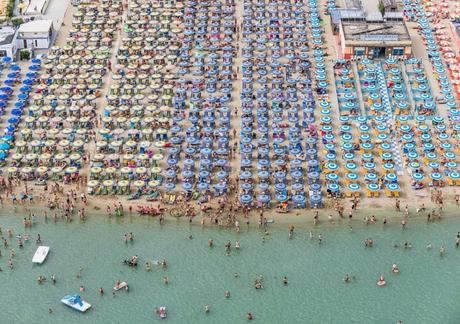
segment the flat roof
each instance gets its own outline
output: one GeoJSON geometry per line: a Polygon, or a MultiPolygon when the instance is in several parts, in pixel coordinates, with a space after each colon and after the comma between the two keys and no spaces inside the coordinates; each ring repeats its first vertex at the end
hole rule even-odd
{"type": "Polygon", "coordinates": [[[361,9],[362,5],[360,0],[344,0],[344,4],[345,8],[350,9],[361,9]]]}
{"type": "Polygon", "coordinates": [[[452,23],[456,31],[458,37],[460,37],[460,21],[453,21],[452,23]]]}
{"type": "Polygon", "coordinates": [[[403,12],[395,11],[391,11],[393,12],[385,12],[384,18],[386,19],[399,20],[403,20],[404,18],[403,12]]]}
{"type": "Polygon", "coordinates": [[[11,27],[6,26],[1,28],[0,29],[0,45],[4,45],[9,44],[11,43],[14,37],[15,33],[15,29],[11,27]]]}
{"type": "Polygon", "coordinates": [[[19,29],[19,33],[46,33],[52,28],[53,22],[52,20],[34,20],[20,25],[19,29]]]}
{"type": "Polygon", "coordinates": [[[383,42],[399,42],[409,46],[412,42],[406,26],[403,21],[382,21],[378,22],[356,21],[342,21],[342,25],[345,41],[349,43],[366,43],[374,43],[375,46],[383,42]]]}
{"type": "Polygon", "coordinates": [[[49,0],[30,0],[29,4],[25,12],[25,15],[38,15],[43,13],[45,12],[42,12],[48,1],[49,0]]]}
{"type": "Polygon", "coordinates": [[[365,15],[363,11],[359,9],[338,9],[339,14],[342,21],[355,20],[365,20],[365,15]]]}

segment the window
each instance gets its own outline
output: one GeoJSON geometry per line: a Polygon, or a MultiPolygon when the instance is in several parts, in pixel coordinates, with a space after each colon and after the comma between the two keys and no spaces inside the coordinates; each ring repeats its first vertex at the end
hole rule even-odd
{"type": "Polygon", "coordinates": [[[392,55],[396,56],[400,56],[404,55],[404,48],[400,47],[395,47],[394,49],[393,47],[392,54],[392,55]]]}
{"type": "Polygon", "coordinates": [[[354,50],[354,55],[357,56],[364,56],[365,54],[365,48],[363,47],[355,47],[354,50]]]}

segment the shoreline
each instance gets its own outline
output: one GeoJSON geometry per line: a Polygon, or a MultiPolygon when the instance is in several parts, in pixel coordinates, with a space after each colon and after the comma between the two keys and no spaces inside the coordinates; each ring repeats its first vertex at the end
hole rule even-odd
{"type": "MultiPolygon", "coordinates": [[[[314,210],[295,210],[288,213],[280,213],[270,210],[265,216],[270,222],[267,228],[286,228],[291,225],[302,228],[319,229],[343,227],[347,228],[351,227],[382,226],[383,217],[387,218],[388,223],[385,227],[394,227],[397,221],[397,226],[401,226],[400,222],[405,219],[408,223],[408,228],[412,222],[420,223],[427,222],[427,212],[438,208],[431,200],[426,206],[426,211],[420,212],[416,211],[417,206],[409,205],[409,217],[404,216],[403,207],[399,213],[393,206],[390,210],[379,207],[359,206],[353,213],[353,217],[350,223],[346,212],[343,218],[339,218],[336,211],[330,208],[318,209],[319,215],[319,224],[314,224],[314,210]],[[363,217],[376,215],[377,222],[366,224],[363,217]],[[334,216],[332,222],[328,218],[329,214],[334,216]]],[[[135,209],[136,204],[128,202],[128,206],[121,200],[114,197],[92,200],[90,196],[86,206],[81,203],[77,204],[75,210],[85,208],[86,218],[97,217],[101,219],[144,219],[148,218],[154,221],[159,221],[159,216],[140,215],[135,209]],[[124,216],[113,216],[109,217],[105,209],[107,205],[113,205],[121,202],[124,207],[124,216]],[[134,206],[131,214],[127,209],[129,205],[134,206]]],[[[14,215],[22,218],[27,217],[29,212],[35,215],[39,220],[43,220],[46,211],[48,222],[53,222],[53,212],[58,214],[58,222],[62,222],[64,217],[60,215],[61,209],[51,209],[46,206],[46,202],[34,200],[32,204],[28,202],[14,204],[9,200],[3,200],[0,209],[12,211],[14,215]]],[[[174,221],[181,224],[196,227],[231,230],[236,230],[235,225],[219,225],[211,224],[209,215],[203,216],[201,211],[190,222],[187,216],[174,217],[169,215],[168,211],[172,205],[165,205],[166,210],[164,216],[165,226],[174,221]],[[205,219],[204,225],[201,220],[205,219]]],[[[244,218],[241,213],[236,219],[241,223],[240,228],[251,230],[264,228],[259,225],[258,209],[249,213],[248,218],[244,218]],[[249,219],[249,226],[245,223],[249,219]]],[[[456,218],[459,207],[454,203],[449,202],[443,206],[442,219],[432,219],[430,223],[436,223],[446,219],[456,218]]],[[[71,222],[80,221],[85,222],[74,213],[71,222]]]]}

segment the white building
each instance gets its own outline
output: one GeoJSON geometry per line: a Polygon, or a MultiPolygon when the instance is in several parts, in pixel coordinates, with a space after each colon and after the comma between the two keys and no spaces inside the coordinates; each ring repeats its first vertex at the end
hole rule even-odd
{"type": "Polygon", "coordinates": [[[17,37],[16,31],[13,27],[5,26],[0,28],[0,57],[9,56],[7,57],[15,58],[18,47],[17,46],[16,35],[17,37]]]}
{"type": "Polygon", "coordinates": [[[48,6],[49,2],[49,0],[30,0],[29,4],[24,13],[24,15],[29,16],[39,16],[45,14],[45,12],[48,6]]]}
{"type": "Polygon", "coordinates": [[[22,49],[28,48],[29,49],[46,49],[50,47],[53,37],[54,30],[53,27],[53,20],[35,20],[23,24],[19,27],[18,31],[17,42],[19,48],[22,49]]]}

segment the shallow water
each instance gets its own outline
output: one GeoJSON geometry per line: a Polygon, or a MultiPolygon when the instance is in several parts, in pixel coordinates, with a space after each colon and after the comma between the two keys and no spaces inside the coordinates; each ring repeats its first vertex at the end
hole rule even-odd
{"type": "MultiPolygon", "coordinates": [[[[168,306],[168,323],[247,323],[245,312],[253,312],[255,323],[387,323],[395,323],[400,319],[405,323],[460,323],[458,303],[460,298],[458,278],[460,251],[454,248],[455,235],[460,226],[460,221],[453,218],[427,225],[421,221],[402,232],[396,221],[383,230],[381,225],[357,226],[351,233],[346,225],[314,228],[315,239],[309,240],[308,229],[298,227],[294,238],[289,241],[286,228],[273,228],[263,244],[262,233],[258,229],[243,230],[238,234],[233,231],[207,228],[169,221],[161,228],[157,220],[134,217],[108,220],[102,217],[91,217],[88,221],[69,224],[40,221],[31,231],[31,241],[20,251],[14,239],[11,245],[17,252],[14,271],[7,269],[7,252],[3,247],[0,262],[3,271],[0,275],[2,289],[0,311],[2,323],[77,323],[85,319],[95,323],[125,323],[133,319],[136,323],[161,322],[153,312],[154,308],[163,305],[168,306]],[[80,285],[87,287],[81,295],[94,306],[87,314],[81,314],[60,304],[60,298],[69,293],[77,293],[80,285]],[[142,268],[132,269],[122,264],[121,260],[138,253],[142,264],[147,260],[166,258],[171,266],[166,270],[155,269],[149,273],[142,268]],[[51,246],[51,254],[42,266],[32,265],[31,259],[36,247],[35,240],[37,232],[41,234],[45,245],[51,246]],[[117,279],[128,281],[131,289],[129,293],[121,291],[112,298],[111,289],[117,279]],[[233,241],[241,240],[242,249],[226,257],[223,245],[228,240],[233,241]],[[58,281],[54,287],[49,280],[40,286],[36,281],[37,276],[56,273],[58,281]],[[252,286],[253,279],[260,274],[264,276],[264,290],[255,290],[252,286]],[[127,245],[122,242],[123,234],[130,231],[135,234],[135,242],[127,245]],[[412,250],[396,249],[392,246],[405,240],[412,242],[412,250]],[[376,287],[376,281],[381,274],[385,275],[389,285],[382,288],[376,287]],[[346,272],[356,276],[356,281],[347,285],[341,281],[346,272]],[[374,248],[364,248],[361,241],[370,236],[375,240],[374,248]],[[398,275],[391,275],[391,263],[398,263],[402,272],[398,275]],[[446,243],[447,253],[442,259],[438,253],[441,242],[446,243]],[[102,285],[107,293],[101,298],[96,289],[102,285]],[[203,312],[203,304],[210,304],[212,308],[208,315],[203,312]],[[209,237],[214,237],[215,247],[209,249],[207,242],[209,237]],[[321,232],[324,238],[323,244],[318,245],[316,235],[321,232]],[[81,280],[74,277],[80,267],[84,267],[81,280]],[[162,281],[164,275],[169,276],[171,283],[166,287],[162,281]],[[286,275],[289,279],[289,286],[284,286],[280,279],[286,275]],[[425,249],[426,242],[433,242],[434,247],[430,252],[425,249]],[[224,290],[232,292],[229,299],[224,298],[224,290]],[[48,308],[53,308],[53,314],[48,314],[48,308]],[[192,241],[185,238],[193,234],[192,241]]],[[[4,211],[0,221],[5,235],[7,228],[13,228],[16,234],[24,231],[20,224],[21,216],[12,216],[4,211]]]]}

